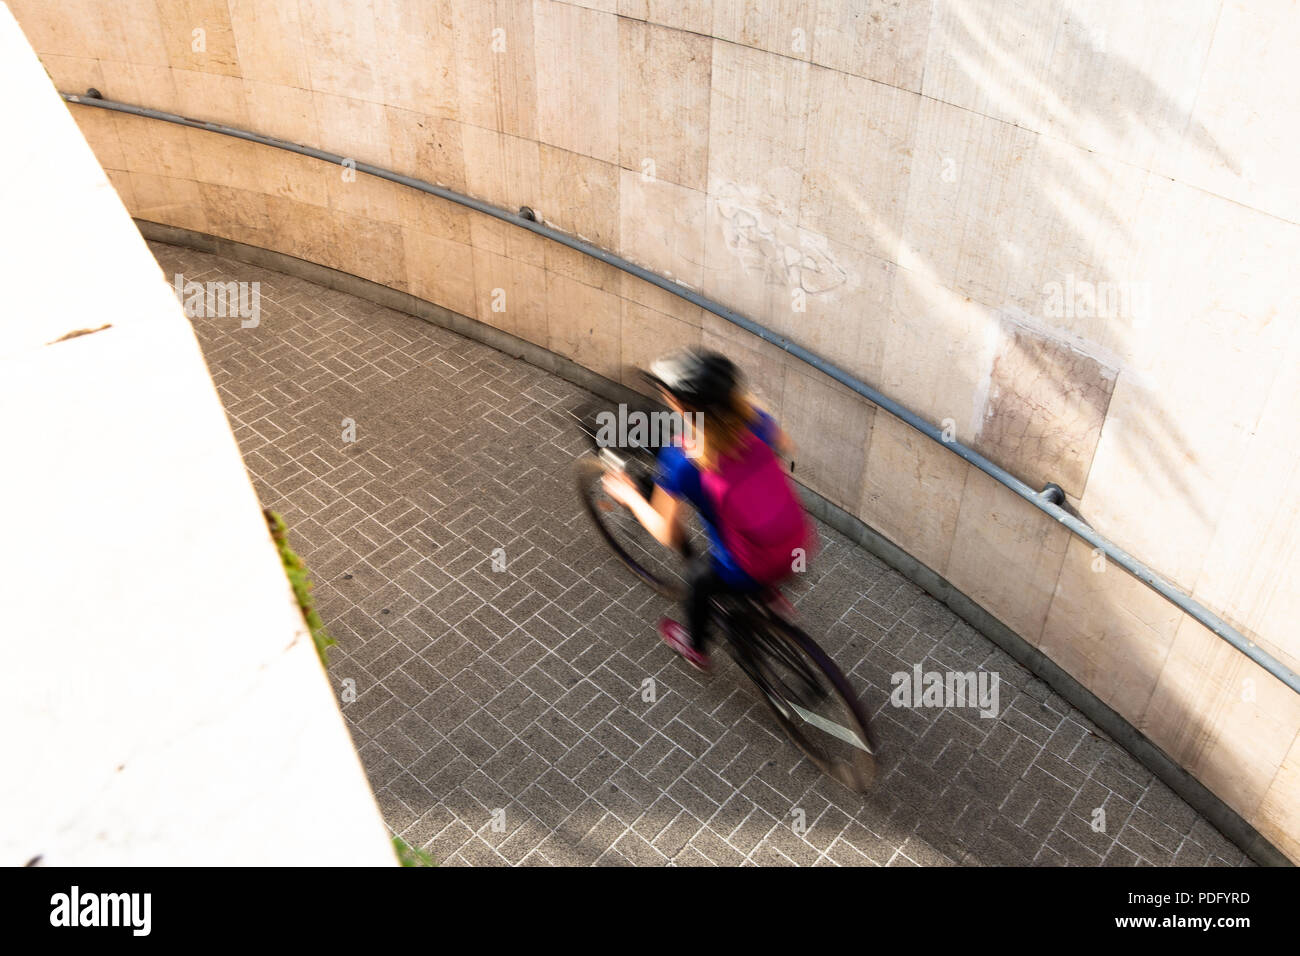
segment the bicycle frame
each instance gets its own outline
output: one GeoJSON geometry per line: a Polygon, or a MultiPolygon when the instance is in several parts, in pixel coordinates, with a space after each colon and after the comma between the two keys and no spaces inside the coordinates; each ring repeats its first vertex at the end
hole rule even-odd
{"type": "Polygon", "coordinates": [[[724,595],[713,602],[717,624],[727,640],[728,652],[737,663],[765,693],[780,697],[780,691],[772,686],[764,673],[761,664],[763,654],[780,654],[786,661],[802,669],[803,664],[773,646],[760,647],[762,630],[771,624],[772,612],[762,606],[754,595],[746,593],[724,595]]]}

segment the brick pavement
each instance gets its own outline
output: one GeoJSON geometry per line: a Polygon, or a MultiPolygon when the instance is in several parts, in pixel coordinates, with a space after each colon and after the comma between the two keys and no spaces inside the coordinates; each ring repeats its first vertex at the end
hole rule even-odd
{"type": "Polygon", "coordinates": [[[261,282],[261,325],[245,330],[237,318],[195,318],[193,323],[258,494],[285,517],[292,541],[312,570],[320,613],[336,639],[328,673],[384,816],[393,831],[446,864],[1077,865],[1244,865],[1244,854],[1042,682],[906,579],[823,525],[824,551],[793,597],[801,620],[864,693],[886,760],[874,793],[858,797],[825,780],[781,737],[760,702],[728,666],[705,680],[658,643],[652,622],[671,608],[621,571],[590,534],[567,475],[581,443],[563,413],[591,396],[559,378],[420,320],[299,279],[188,249],[153,243],[166,277],[261,282]],[[890,675],[920,663],[925,670],[988,670],[1000,674],[1000,715],[982,719],[972,709],[889,707],[890,675]],[[655,681],[655,701],[642,699],[645,679],[655,681]],[[344,441],[345,419],[354,422],[356,441],[344,441]],[[1105,811],[1105,829],[1093,829],[1097,807],[1105,811]]]}

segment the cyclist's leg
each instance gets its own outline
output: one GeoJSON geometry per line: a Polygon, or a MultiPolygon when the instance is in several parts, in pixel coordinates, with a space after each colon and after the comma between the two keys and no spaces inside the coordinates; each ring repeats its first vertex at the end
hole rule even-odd
{"type": "Polygon", "coordinates": [[[694,647],[703,653],[707,651],[707,644],[711,636],[711,626],[713,619],[713,598],[730,593],[762,593],[763,586],[743,575],[743,580],[736,581],[734,573],[730,576],[724,575],[710,552],[696,557],[688,567],[686,577],[688,588],[685,606],[689,639],[694,647]]]}
{"type": "Polygon", "coordinates": [[[698,556],[692,561],[687,573],[688,592],[685,601],[686,622],[689,640],[694,648],[702,653],[707,653],[707,645],[712,614],[712,599],[727,590],[728,586],[719,574],[710,554],[705,553],[698,556]]]}

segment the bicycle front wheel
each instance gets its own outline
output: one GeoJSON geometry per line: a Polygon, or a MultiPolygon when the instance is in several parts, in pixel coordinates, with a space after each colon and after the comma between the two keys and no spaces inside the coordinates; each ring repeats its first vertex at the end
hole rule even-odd
{"type": "MultiPolygon", "coordinates": [[[[575,467],[577,489],[585,509],[604,541],[622,563],[640,579],[662,595],[674,600],[683,600],[687,589],[685,578],[687,563],[694,550],[688,539],[681,552],[663,546],[642,526],[628,509],[605,493],[602,482],[607,466],[598,457],[588,456],[578,460],[575,467]]],[[[648,495],[653,485],[650,465],[638,458],[631,458],[627,464],[628,475],[644,494],[648,495]]]]}
{"type": "Polygon", "coordinates": [[[876,773],[877,749],[866,715],[846,678],[830,657],[803,631],[775,615],[765,615],[755,624],[741,655],[750,658],[740,663],[762,692],[767,705],[789,738],[819,769],[849,789],[860,793],[868,790],[876,773]]]}

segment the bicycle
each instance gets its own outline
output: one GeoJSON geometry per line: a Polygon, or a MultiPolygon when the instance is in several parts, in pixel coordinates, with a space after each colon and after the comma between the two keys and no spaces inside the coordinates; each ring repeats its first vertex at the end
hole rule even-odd
{"type": "MultiPolygon", "coordinates": [[[[729,655],[754,684],[783,732],[822,772],[854,792],[866,792],[875,776],[878,750],[865,713],[844,674],[811,637],[772,607],[781,600],[779,587],[756,593],[728,593],[713,599],[714,617],[729,655]]],[[[654,484],[655,451],[649,447],[601,448],[590,408],[585,412],[571,412],[591,443],[592,451],[579,457],[574,466],[579,498],[602,539],[626,568],[660,595],[678,601],[686,597],[685,569],[692,556],[709,546],[698,526],[689,530],[678,550],[662,546],[645,530],[627,508],[604,493],[602,479],[611,468],[623,471],[647,498],[654,484]]]]}

